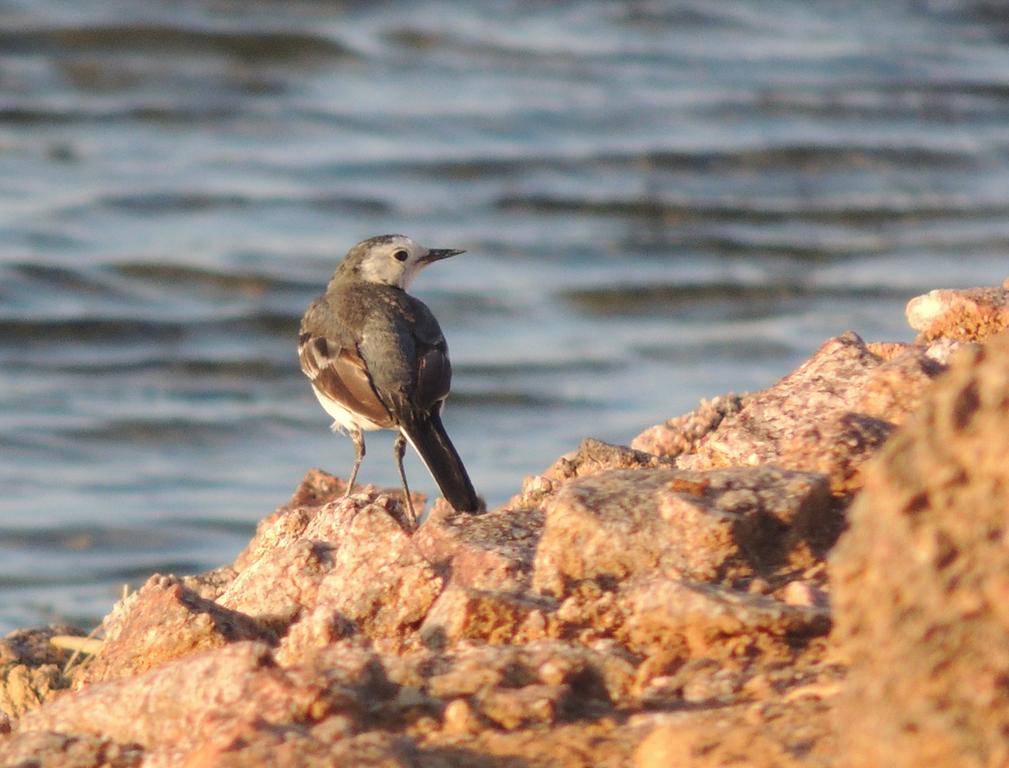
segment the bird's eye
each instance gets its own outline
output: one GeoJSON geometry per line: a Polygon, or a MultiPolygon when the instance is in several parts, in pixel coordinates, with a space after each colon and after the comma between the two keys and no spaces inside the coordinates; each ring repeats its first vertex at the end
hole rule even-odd
{"type": "Polygon", "coordinates": [[[408,252],[404,250],[398,250],[393,254],[395,259],[401,262],[407,261],[408,256],[408,252]]]}

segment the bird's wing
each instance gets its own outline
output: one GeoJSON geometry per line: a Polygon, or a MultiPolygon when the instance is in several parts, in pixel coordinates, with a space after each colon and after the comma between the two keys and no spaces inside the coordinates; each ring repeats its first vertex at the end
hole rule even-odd
{"type": "Polygon", "coordinates": [[[299,356],[301,367],[319,393],[349,410],[364,417],[380,427],[391,427],[394,423],[389,411],[376,394],[365,363],[353,345],[342,345],[338,340],[304,331],[299,335],[299,356]]]}
{"type": "Polygon", "coordinates": [[[404,296],[413,321],[410,330],[415,357],[413,361],[415,375],[413,392],[411,399],[414,406],[426,410],[440,406],[450,392],[452,373],[447,344],[437,320],[425,304],[413,296],[404,296]]]}
{"type": "Polygon", "coordinates": [[[422,343],[418,343],[416,388],[413,399],[414,403],[420,407],[427,409],[444,400],[449,394],[452,372],[446,344],[442,338],[439,343],[434,346],[428,346],[422,343]]]}

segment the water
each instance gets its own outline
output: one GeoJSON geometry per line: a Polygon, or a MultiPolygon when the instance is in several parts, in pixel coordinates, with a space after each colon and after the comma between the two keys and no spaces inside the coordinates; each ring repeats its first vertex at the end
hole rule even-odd
{"type": "MultiPolygon", "coordinates": [[[[1009,17],[995,4],[962,1],[835,4],[831,2],[326,3],[319,1],[0,0],[0,631],[59,618],[89,624],[105,613],[124,582],[136,587],[151,571],[193,572],[232,560],[260,518],[283,501],[309,466],[345,473],[353,456],[349,440],[331,435],[294,357],[297,318],[350,244],[369,235],[401,231],[432,247],[462,247],[470,253],[426,271],[414,288],[442,320],[457,372],[445,420],[481,491],[496,504],[586,435],[620,442],[711,395],[767,387],[830,336],[852,328],[870,339],[911,339],[902,317],[906,299],[934,287],[999,283],[1009,272],[1009,17]]],[[[395,484],[389,435],[374,435],[361,480],[395,484]]],[[[413,458],[406,468],[420,490],[434,486],[413,458]]]]}

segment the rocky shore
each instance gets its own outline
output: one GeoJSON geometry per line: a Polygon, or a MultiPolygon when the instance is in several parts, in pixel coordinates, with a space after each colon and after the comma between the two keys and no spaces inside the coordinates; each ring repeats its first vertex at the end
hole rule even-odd
{"type": "Polygon", "coordinates": [[[419,530],[409,530],[397,492],[366,488],[345,500],[343,480],[314,469],[285,505],[266,517],[235,563],[198,576],[156,576],[113,608],[85,654],[66,649],[81,631],[65,627],[21,630],[0,641],[0,767],[325,766],[501,767],[848,766],[993,768],[1009,764],[1009,332],[1009,281],[1001,288],[933,292],[908,304],[908,319],[920,335],[914,344],[866,341],[851,332],[829,340],[803,365],[764,392],[720,396],[617,447],[590,439],[524,486],[506,505],[480,516],[457,515],[439,499],[419,530]]]}

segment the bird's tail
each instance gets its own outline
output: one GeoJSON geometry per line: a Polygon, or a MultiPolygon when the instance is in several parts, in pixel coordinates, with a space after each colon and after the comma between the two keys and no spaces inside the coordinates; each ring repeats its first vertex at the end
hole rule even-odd
{"type": "Polygon", "coordinates": [[[439,413],[435,410],[410,420],[410,423],[403,423],[400,427],[404,435],[422,459],[446,499],[458,512],[478,512],[483,505],[472,484],[467,472],[442,423],[439,413]]]}

